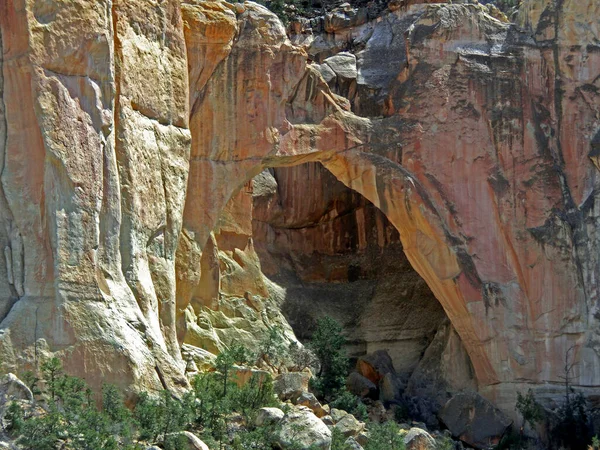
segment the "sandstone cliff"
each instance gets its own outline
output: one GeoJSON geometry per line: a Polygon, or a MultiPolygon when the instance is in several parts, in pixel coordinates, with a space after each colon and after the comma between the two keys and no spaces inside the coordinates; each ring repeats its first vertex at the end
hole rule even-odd
{"type": "MultiPolygon", "coordinates": [[[[258,220],[289,230],[289,253],[307,252],[294,233],[328,214],[298,198],[283,221],[250,192],[250,180],[266,168],[318,163],[357,195],[346,208],[355,216],[362,207],[371,228],[379,221],[384,243],[356,244],[391,251],[401,248],[415,273],[409,284],[425,280],[424,295],[438,300],[460,341],[470,359],[479,391],[506,410],[512,409],[516,390],[531,385],[550,397],[557,395],[568,348],[579,363],[575,384],[591,390],[600,385],[600,337],[598,333],[599,226],[597,205],[600,140],[600,4],[593,0],[526,0],[514,26],[491,16],[492,9],[477,4],[401,4],[374,20],[353,19],[351,10],[329,28],[310,30],[311,22],[297,24],[290,39],[274,14],[251,2],[234,5],[220,1],[170,0],[156,4],[132,0],[74,1],[1,0],[0,5],[1,66],[0,90],[1,244],[6,258],[0,260],[0,363],[7,369],[29,368],[49,352],[61,355],[68,370],[94,384],[110,380],[133,390],[186,387],[180,344],[206,346],[215,351],[233,337],[216,329],[254,330],[284,321],[277,308],[286,295],[262,271],[273,278],[267,255],[255,241],[274,242],[251,219],[255,204],[258,220]]],[[[339,237],[346,227],[341,223],[313,232],[306,244],[323,253],[339,253],[335,241],[318,233],[339,237]]],[[[278,186],[293,185],[278,201],[287,203],[297,192],[293,169],[279,169],[278,186]]],[[[340,275],[318,271],[301,275],[334,282],[340,275]]],[[[356,219],[350,235],[363,238],[356,219]]],[[[438,324],[425,333],[430,343],[438,324]]]]}

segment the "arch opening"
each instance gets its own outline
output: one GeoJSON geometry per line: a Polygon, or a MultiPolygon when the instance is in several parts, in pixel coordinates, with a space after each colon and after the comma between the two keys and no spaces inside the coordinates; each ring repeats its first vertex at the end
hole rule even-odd
{"type": "Polygon", "coordinates": [[[426,282],[415,270],[407,257],[397,228],[382,210],[361,194],[342,183],[321,163],[313,161],[266,169],[255,176],[227,202],[202,253],[199,285],[191,299],[184,341],[184,352],[193,346],[216,352],[234,342],[257,343],[256,335],[274,324],[284,327],[290,339],[308,340],[318,317],[328,315],[341,322],[347,334],[349,355],[354,358],[385,349],[391,357],[401,384],[397,394],[430,398],[440,408],[454,392],[466,389],[477,390],[476,374],[467,351],[444,309],[426,282]]]}

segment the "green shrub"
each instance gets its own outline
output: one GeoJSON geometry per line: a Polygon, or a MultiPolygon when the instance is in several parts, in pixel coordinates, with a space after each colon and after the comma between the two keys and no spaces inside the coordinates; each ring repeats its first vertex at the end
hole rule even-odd
{"type": "Polygon", "coordinates": [[[343,410],[348,412],[354,415],[358,419],[362,421],[366,420],[368,417],[368,413],[366,405],[355,395],[345,389],[339,391],[336,397],[330,404],[331,407],[343,410]]]}
{"type": "Polygon", "coordinates": [[[260,342],[258,347],[257,364],[262,360],[273,369],[276,370],[284,363],[288,353],[288,349],[283,331],[281,327],[273,326],[268,329],[268,332],[260,342]]]}
{"type": "Polygon", "coordinates": [[[173,397],[169,391],[163,390],[157,398],[152,398],[146,393],[142,393],[134,410],[134,417],[140,432],[140,438],[153,443],[162,443],[166,449],[176,448],[174,442],[178,438],[171,435],[184,430],[193,418],[191,412],[187,406],[190,402],[185,402],[173,397]]]}
{"type": "Polygon", "coordinates": [[[332,430],[332,441],[331,450],[351,450],[349,446],[345,444],[346,438],[339,429],[334,427],[332,430]]]}
{"type": "Polygon", "coordinates": [[[571,395],[566,396],[564,404],[558,409],[557,413],[559,418],[558,422],[552,431],[552,435],[555,441],[566,448],[574,450],[587,450],[588,444],[592,438],[591,433],[591,428],[589,424],[589,412],[586,399],[581,392],[577,393],[571,389],[571,395]]]}
{"type": "Polygon", "coordinates": [[[254,449],[269,449],[274,430],[270,427],[239,431],[233,440],[228,435],[228,421],[232,414],[241,414],[247,424],[251,423],[257,410],[264,406],[274,406],[276,402],[271,376],[254,375],[243,387],[238,387],[231,376],[234,364],[247,359],[247,351],[240,347],[235,347],[218,358],[219,371],[197,376],[192,381],[192,391],[179,400],[166,390],[153,397],[146,393],[141,393],[133,413],[126,406],[116,386],[104,385],[102,391],[102,409],[97,408],[91,391],[83,380],[64,374],[59,360],[53,358],[42,365],[42,386],[46,389],[40,390],[40,403],[45,410],[42,414],[26,415],[17,402],[9,405],[6,416],[7,430],[23,448],[34,450],[55,450],[59,447],[68,450],[131,450],[145,448],[146,445],[134,444],[135,440],[150,444],[157,444],[166,450],[178,450],[185,447],[185,438],[179,432],[190,429],[198,433],[211,448],[254,449]]]}
{"type": "Polygon", "coordinates": [[[22,408],[17,402],[13,401],[9,404],[4,418],[7,423],[5,427],[5,431],[12,435],[17,435],[22,430],[24,423],[24,413],[22,408]]]}
{"type": "Polygon", "coordinates": [[[399,427],[394,421],[389,421],[382,424],[371,424],[369,427],[369,439],[367,443],[364,447],[364,450],[404,450],[405,446],[403,438],[399,434],[399,427]]]}
{"type": "Polygon", "coordinates": [[[519,392],[517,392],[517,400],[516,407],[523,418],[523,425],[529,424],[532,429],[544,418],[544,411],[542,406],[537,402],[531,389],[529,389],[526,395],[523,395],[519,392]]]}
{"type": "Polygon", "coordinates": [[[343,330],[340,324],[332,318],[325,316],[317,321],[317,327],[312,336],[309,347],[315,354],[318,359],[320,367],[316,377],[312,380],[311,387],[316,391],[318,395],[328,400],[334,397],[338,391],[344,389],[346,379],[348,372],[349,361],[343,349],[345,343],[345,339],[342,333],[343,330]]]}

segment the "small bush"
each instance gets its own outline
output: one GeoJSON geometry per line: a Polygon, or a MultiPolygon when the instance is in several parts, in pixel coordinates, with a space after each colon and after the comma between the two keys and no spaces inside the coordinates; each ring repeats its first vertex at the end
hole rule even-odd
{"type": "Polygon", "coordinates": [[[516,407],[523,418],[523,426],[528,423],[532,429],[540,422],[544,419],[544,411],[542,406],[537,402],[531,389],[529,389],[526,395],[523,395],[519,392],[517,392],[517,400],[516,407]]]}
{"type": "Polygon", "coordinates": [[[403,438],[399,434],[399,427],[394,421],[389,421],[382,424],[371,424],[369,427],[369,439],[367,443],[364,447],[364,450],[404,450],[405,446],[403,438]]]}
{"type": "Polygon", "coordinates": [[[343,410],[348,412],[354,415],[358,419],[362,421],[366,420],[368,417],[368,413],[366,405],[355,395],[344,389],[345,390],[340,391],[336,398],[330,404],[331,407],[343,410]]]}
{"type": "Polygon", "coordinates": [[[316,329],[312,336],[309,347],[314,353],[318,359],[320,365],[318,374],[311,382],[312,388],[316,391],[319,396],[328,400],[336,396],[338,391],[344,389],[346,379],[348,372],[349,361],[343,349],[345,343],[345,339],[342,333],[343,329],[339,323],[327,316],[322,318],[318,321],[316,329]]]}

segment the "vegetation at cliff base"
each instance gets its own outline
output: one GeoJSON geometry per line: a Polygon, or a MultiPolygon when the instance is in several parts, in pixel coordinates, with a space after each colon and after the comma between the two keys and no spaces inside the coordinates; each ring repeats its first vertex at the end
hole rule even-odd
{"type": "Polygon", "coordinates": [[[5,414],[5,432],[11,436],[24,448],[34,450],[54,450],[59,447],[66,450],[131,450],[144,449],[149,445],[156,444],[167,450],[187,449],[186,438],[180,432],[191,429],[213,448],[222,448],[226,442],[231,449],[267,448],[265,441],[273,431],[267,427],[259,431],[241,427],[232,443],[228,431],[228,420],[237,415],[245,423],[250,423],[259,407],[277,405],[271,377],[263,372],[262,377],[254,375],[240,387],[232,374],[235,365],[247,356],[242,348],[235,347],[220,354],[217,363],[219,370],[196,376],[192,381],[192,390],[180,398],[165,390],[155,394],[141,393],[133,412],[127,408],[121,395],[115,386],[105,385],[102,391],[102,406],[98,408],[92,392],[83,380],[65,374],[58,358],[52,358],[41,365],[42,379],[27,377],[37,395],[35,408],[25,408],[15,400],[9,405],[5,414]],[[249,441],[263,447],[249,446],[249,441]]]}

